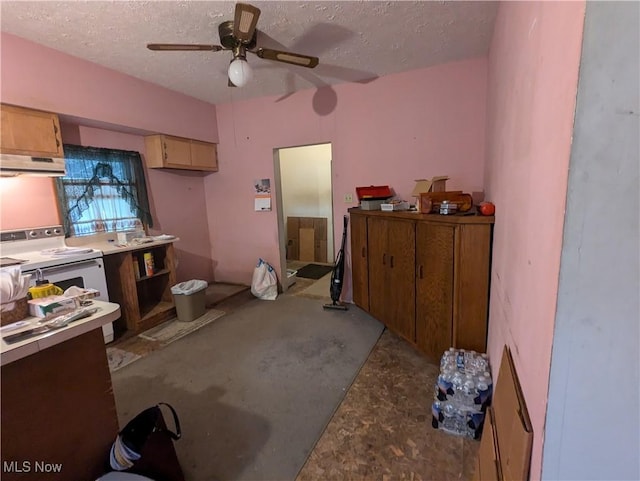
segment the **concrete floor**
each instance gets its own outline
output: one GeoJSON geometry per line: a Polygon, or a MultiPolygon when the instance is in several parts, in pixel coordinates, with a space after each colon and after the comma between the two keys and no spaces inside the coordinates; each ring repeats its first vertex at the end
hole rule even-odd
{"type": "MultiPolygon", "coordinates": [[[[431,404],[433,400],[433,388],[439,369],[410,345],[389,331],[385,330],[300,472],[296,481],[309,481],[318,479],[389,480],[466,480],[472,477],[479,442],[446,434],[431,427],[431,404]]],[[[254,298],[248,287],[220,283],[211,285],[207,290],[207,306],[231,312],[254,298]]],[[[328,294],[328,275],[319,280],[297,279],[288,293],[314,298],[314,285],[319,293],[316,297],[320,299],[322,290],[328,294]]],[[[155,350],[137,336],[126,342],[123,348],[133,351],[155,350]]],[[[351,304],[350,309],[359,309],[351,304]]]]}
{"type": "MultiPolygon", "coordinates": [[[[440,369],[406,342],[391,332],[385,330],[303,467],[295,481],[313,481],[318,479],[387,480],[470,480],[473,476],[479,441],[453,436],[431,427],[431,408],[434,386],[440,369]]],[[[329,300],[330,274],[319,280],[299,278],[289,292],[295,295],[329,300]]],[[[216,307],[225,310],[225,301],[216,307]]],[[[236,296],[236,302],[241,302],[243,296],[236,296]]],[[[351,304],[351,309],[359,309],[351,304]]]]}

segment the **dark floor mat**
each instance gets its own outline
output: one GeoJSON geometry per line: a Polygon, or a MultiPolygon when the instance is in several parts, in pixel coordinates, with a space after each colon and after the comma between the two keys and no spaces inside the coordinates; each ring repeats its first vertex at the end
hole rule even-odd
{"type": "Polygon", "coordinates": [[[297,270],[297,277],[312,279],[319,279],[327,274],[332,271],[333,267],[332,266],[328,266],[316,264],[308,264],[297,270]]]}

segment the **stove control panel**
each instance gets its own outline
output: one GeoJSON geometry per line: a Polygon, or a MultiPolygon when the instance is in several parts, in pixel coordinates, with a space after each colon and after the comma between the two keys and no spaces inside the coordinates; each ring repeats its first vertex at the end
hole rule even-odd
{"type": "Polygon", "coordinates": [[[60,237],[64,237],[64,232],[62,226],[59,225],[55,226],[33,228],[21,230],[7,231],[0,232],[0,242],[25,241],[35,239],[40,239],[60,237]]]}

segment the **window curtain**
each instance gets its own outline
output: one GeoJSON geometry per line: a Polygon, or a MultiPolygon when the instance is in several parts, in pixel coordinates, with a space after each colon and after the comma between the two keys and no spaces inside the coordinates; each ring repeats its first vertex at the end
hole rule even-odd
{"type": "Polygon", "coordinates": [[[78,236],[140,228],[146,225],[152,228],[153,222],[150,211],[142,160],[139,152],[80,146],[64,144],[66,176],[56,178],[56,192],[66,236],[78,236]]]}

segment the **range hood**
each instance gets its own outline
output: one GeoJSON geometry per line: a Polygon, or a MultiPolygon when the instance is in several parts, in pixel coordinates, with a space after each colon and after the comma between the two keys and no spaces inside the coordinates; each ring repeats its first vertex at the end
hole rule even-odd
{"type": "Polygon", "coordinates": [[[32,176],[46,176],[51,177],[64,176],[66,173],[65,166],[65,162],[63,158],[40,157],[25,156],[27,155],[0,154],[0,176],[15,176],[19,175],[32,176]]]}

